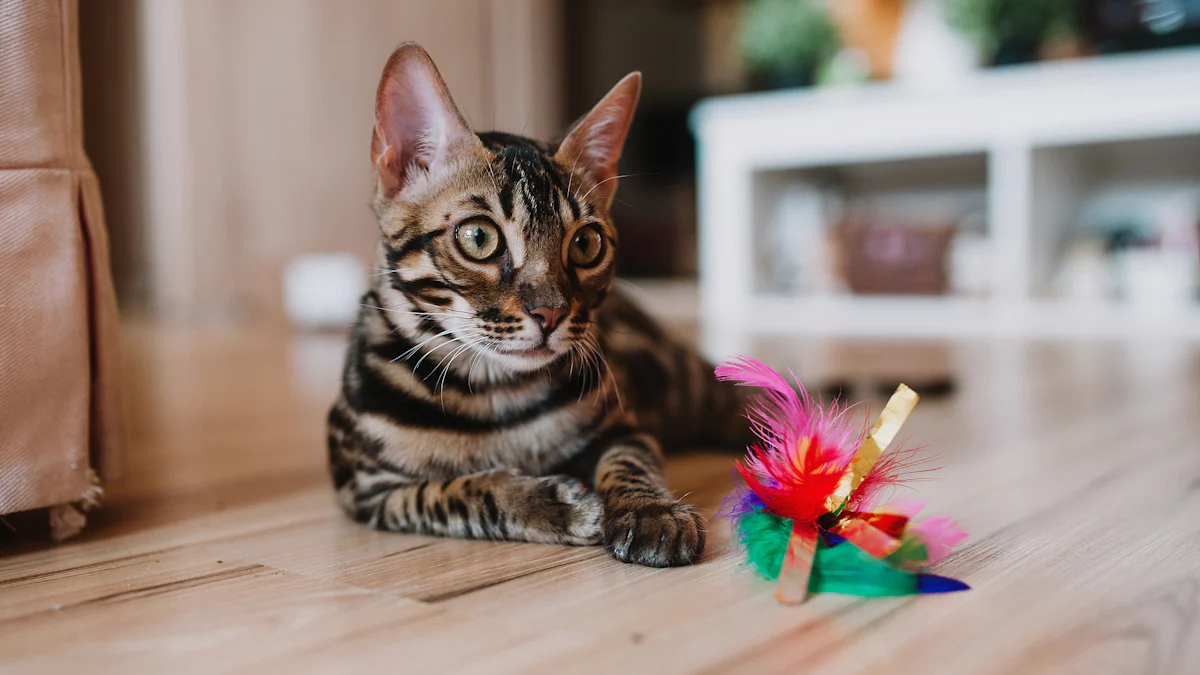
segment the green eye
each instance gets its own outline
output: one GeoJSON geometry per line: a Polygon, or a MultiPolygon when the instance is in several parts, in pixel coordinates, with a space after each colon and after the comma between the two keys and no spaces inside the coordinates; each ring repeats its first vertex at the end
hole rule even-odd
{"type": "Polygon", "coordinates": [[[604,239],[597,226],[591,225],[577,231],[570,242],[568,256],[571,263],[578,267],[587,267],[592,266],[599,262],[604,249],[604,239]]]}
{"type": "Polygon", "coordinates": [[[458,246],[464,255],[476,261],[484,261],[492,258],[503,252],[503,239],[499,230],[494,224],[484,220],[471,220],[458,226],[455,235],[458,246]]]}

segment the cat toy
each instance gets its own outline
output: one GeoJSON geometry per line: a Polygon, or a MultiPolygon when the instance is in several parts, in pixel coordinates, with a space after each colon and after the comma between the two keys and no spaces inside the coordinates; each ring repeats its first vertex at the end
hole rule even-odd
{"type": "Polygon", "coordinates": [[[735,466],[744,483],[726,503],[723,513],[730,517],[751,566],[764,577],[777,581],[776,598],[784,604],[798,604],[814,592],[832,592],[869,597],[951,592],[970,588],[962,582],[924,571],[943,558],[967,535],[948,516],[914,520],[924,504],[909,499],[883,503],[884,492],[905,482],[922,462],[913,448],[887,450],[919,399],[915,392],[901,383],[871,428],[850,419],[855,406],[822,405],[807,395],[798,380],[794,389],[786,378],[760,362],[743,355],[716,368],[717,379],[759,388],[763,396],[746,409],[757,443],[749,447],[746,458],[735,466]]]}

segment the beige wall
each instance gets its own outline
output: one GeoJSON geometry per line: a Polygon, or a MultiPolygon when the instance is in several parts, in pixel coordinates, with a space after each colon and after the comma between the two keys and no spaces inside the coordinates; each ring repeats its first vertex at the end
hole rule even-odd
{"type": "MultiPolygon", "coordinates": [[[[375,226],[367,205],[369,174],[368,148],[375,88],[383,61],[398,42],[412,39],[424,44],[438,63],[465,116],[476,126],[550,136],[563,124],[559,0],[205,0],[102,0],[101,4],[124,5],[136,27],[128,32],[135,43],[137,86],[89,88],[99,96],[135,97],[138,124],[133,137],[99,145],[95,152],[137,154],[123,173],[108,156],[98,159],[110,199],[125,212],[113,238],[135,249],[119,253],[127,289],[143,289],[144,306],[163,316],[180,320],[279,319],[280,270],[294,254],[316,251],[350,251],[367,258],[375,238],[375,226]]],[[[91,78],[120,78],[120,71],[92,68],[91,78]]],[[[112,112],[122,106],[97,102],[95,107],[112,112]]],[[[99,124],[92,127],[119,129],[120,124],[99,124]]]]}

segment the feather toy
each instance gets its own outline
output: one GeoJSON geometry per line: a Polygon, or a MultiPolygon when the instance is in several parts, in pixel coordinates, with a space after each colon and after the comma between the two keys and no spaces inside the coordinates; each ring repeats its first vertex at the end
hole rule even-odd
{"type": "Polygon", "coordinates": [[[832,592],[871,597],[947,592],[969,589],[963,582],[925,572],[928,566],[940,561],[967,535],[948,517],[940,516],[914,521],[924,504],[910,499],[881,503],[887,489],[904,483],[921,462],[916,449],[902,448],[887,450],[918,401],[918,395],[902,383],[870,429],[852,419],[855,406],[843,406],[836,402],[825,407],[812,399],[797,380],[794,384],[762,363],[743,355],[716,368],[717,379],[759,388],[763,395],[746,410],[758,442],[748,448],[746,458],[735,465],[743,484],[726,503],[723,513],[734,521],[736,535],[745,549],[752,568],[765,577],[777,581],[776,597],[785,604],[801,603],[811,592],[832,592]]]}

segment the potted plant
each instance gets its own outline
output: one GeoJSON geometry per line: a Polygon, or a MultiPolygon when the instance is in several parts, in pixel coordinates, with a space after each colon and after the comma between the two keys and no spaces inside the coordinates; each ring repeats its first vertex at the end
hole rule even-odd
{"type": "Polygon", "coordinates": [[[1077,33],[1078,21],[1078,8],[1075,0],[946,0],[948,21],[977,42],[987,61],[996,66],[1036,61],[1041,48],[1047,41],[1077,33]]]}
{"type": "Polygon", "coordinates": [[[739,48],[752,77],[762,84],[772,87],[809,86],[813,84],[819,71],[840,49],[839,35],[823,0],[750,0],[743,6],[740,23],[739,48]]]}

